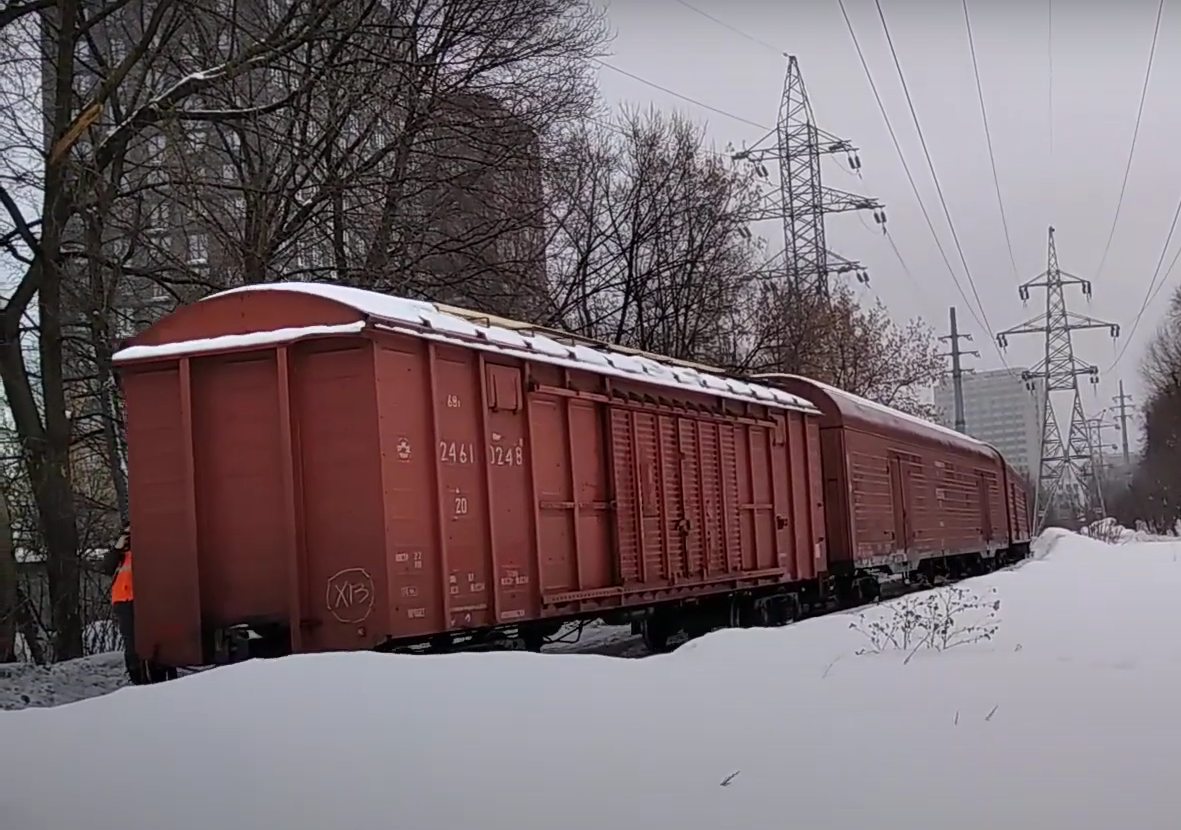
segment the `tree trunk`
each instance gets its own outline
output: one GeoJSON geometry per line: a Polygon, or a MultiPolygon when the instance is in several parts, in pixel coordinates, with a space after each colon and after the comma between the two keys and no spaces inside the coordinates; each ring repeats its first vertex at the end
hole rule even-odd
{"type": "MultiPolygon", "coordinates": [[[[102,427],[103,452],[108,466],[121,524],[125,527],[129,522],[129,508],[128,485],[123,462],[124,456],[120,427],[120,415],[113,363],[112,335],[110,330],[112,291],[110,285],[113,281],[102,259],[103,220],[98,216],[91,215],[87,224],[87,238],[89,293],[88,333],[95,366],[94,392],[98,397],[102,427]]],[[[101,215],[106,215],[110,210],[109,200],[104,199],[99,202],[101,215]]]]}
{"type": "Polygon", "coordinates": [[[41,481],[35,481],[35,491],[43,526],[47,557],[47,572],[53,634],[53,650],[55,661],[83,656],[83,624],[80,605],[81,575],[75,505],[69,478],[70,425],[65,394],[60,279],[56,273],[53,278],[44,280],[39,292],[40,355],[46,438],[41,481]]]}
{"type": "Polygon", "coordinates": [[[17,592],[17,584],[18,574],[6,496],[0,493],[0,663],[14,662],[16,658],[17,615],[18,611],[17,592]]]}
{"type": "Polygon", "coordinates": [[[23,636],[30,661],[37,665],[45,665],[47,662],[41,639],[42,633],[35,616],[32,612],[30,603],[27,596],[18,584],[16,595],[16,621],[17,629],[23,636]]]}

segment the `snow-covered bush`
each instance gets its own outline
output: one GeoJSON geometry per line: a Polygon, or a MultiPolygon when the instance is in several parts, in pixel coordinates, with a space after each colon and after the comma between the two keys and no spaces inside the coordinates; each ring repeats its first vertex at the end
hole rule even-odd
{"type": "Polygon", "coordinates": [[[1114,518],[1108,517],[1092,523],[1081,529],[1082,535],[1111,544],[1116,544],[1126,541],[1124,537],[1132,535],[1130,531],[1121,525],[1114,518]]]}
{"type": "Polygon", "coordinates": [[[995,587],[982,594],[960,585],[955,585],[897,600],[860,614],[849,627],[865,636],[870,643],[857,654],[878,653],[893,650],[909,651],[907,659],[920,649],[926,648],[941,651],[958,646],[992,639],[999,627],[1000,600],[995,587]]]}
{"type": "Polygon", "coordinates": [[[1129,529],[1110,517],[1092,523],[1081,529],[1081,534],[1109,544],[1126,544],[1138,542],[1167,541],[1174,541],[1181,529],[1181,520],[1170,531],[1167,527],[1164,533],[1153,532],[1144,521],[1136,521],[1136,529],[1129,529]]]}

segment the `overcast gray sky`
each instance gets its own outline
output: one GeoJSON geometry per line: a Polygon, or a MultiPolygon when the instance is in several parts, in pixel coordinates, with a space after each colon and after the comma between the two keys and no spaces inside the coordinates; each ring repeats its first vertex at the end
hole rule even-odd
{"type": "MultiPolygon", "coordinates": [[[[1024,308],[1015,287],[1046,267],[1047,227],[1055,225],[1062,269],[1095,281],[1090,304],[1077,288],[1067,290],[1070,309],[1121,324],[1126,339],[1149,286],[1181,193],[1181,110],[1174,93],[1181,76],[1181,14],[1165,10],[1137,147],[1114,241],[1101,274],[1095,277],[1112,223],[1129,150],[1158,6],[1157,0],[1127,0],[1117,3],[1054,3],[1051,28],[1048,0],[968,1],[998,172],[1018,273],[1014,276],[998,207],[960,0],[881,0],[890,30],[957,234],[994,334],[1044,311],[1045,293],[1037,290],[1024,308]],[[1050,78],[1051,29],[1053,66],[1053,149],[1051,153],[1050,78]]],[[[840,156],[824,162],[825,183],[875,196],[885,201],[892,235],[914,278],[912,283],[869,217],[839,216],[829,218],[830,248],[863,262],[871,271],[871,289],[899,316],[921,315],[946,334],[948,306],[956,304],[962,327],[973,334],[982,358],[968,363],[978,368],[1000,368],[998,354],[956,290],[908,183],[836,0],[690,0],[699,10],[799,58],[818,126],[860,146],[862,181],[841,170],[840,156]]],[[[703,17],[675,0],[608,0],[610,19],[617,33],[610,64],[768,129],[774,126],[787,63],[782,56],[703,17]]],[[[914,127],[873,0],[845,0],[853,26],[928,211],[964,291],[972,297],[914,127]]],[[[1107,373],[1117,353],[1106,330],[1075,334],[1076,352],[1104,372],[1097,396],[1086,384],[1084,403],[1092,413],[1111,404],[1118,379],[1139,399],[1138,361],[1181,274],[1179,267],[1141,321],[1119,366],[1107,373]]],[[[717,146],[757,141],[767,130],[698,107],[615,72],[601,71],[601,87],[609,102],[649,102],[701,118],[717,146]]],[[[1012,338],[1005,358],[1011,366],[1036,364],[1045,343],[1029,335],[1012,338]]],[[[1181,241],[1179,231],[1165,260],[1165,269],[1181,241]]],[[[763,234],[775,240],[774,225],[763,234]]]]}

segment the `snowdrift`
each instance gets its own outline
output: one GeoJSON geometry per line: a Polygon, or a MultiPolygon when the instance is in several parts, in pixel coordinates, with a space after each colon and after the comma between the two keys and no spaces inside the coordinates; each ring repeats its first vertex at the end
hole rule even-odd
{"type": "Polygon", "coordinates": [[[960,629],[991,613],[992,638],[947,649],[875,649],[860,629],[898,617],[898,604],[865,615],[837,615],[778,630],[724,631],[692,642],[671,655],[635,661],[571,655],[490,654],[416,658],[361,654],[306,656],[212,671],[158,687],[135,688],[60,708],[0,713],[0,826],[8,830],[63,830],[109,824],[124,830],[327,830],[369,827],[445,830],[477,825],[490,830],[710,830],[763,827],[994,830],[999,827],[1150,830],[1177,826],[1172,758],[1181,717],[1181,605],[1181,543],[1129,544],[1115,547],[1061,531],[1039,539],[1037,557],[1018,568],[965,584],[984,601],[959,617],[960,629]]]}

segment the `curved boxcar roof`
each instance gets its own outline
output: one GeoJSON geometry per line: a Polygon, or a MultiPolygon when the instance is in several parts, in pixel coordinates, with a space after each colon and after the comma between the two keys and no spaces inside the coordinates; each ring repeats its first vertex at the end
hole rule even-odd
{"type": "Polygon", "coordinates": [[[991,460],[1003,460],[999,452],[989,444],[938,424],[869,400],[813,379],[800,376],[775,374],[758,377],[810,400],[822,412],[822,424],[878,432],[885,431],[899,436],[920,437],[926,441],[965,452],[986,456],[991,460]]]}
{"type": "Polygon", "coordinates": [[[728,377],[716,369],[578,337],[472,311],[421,301],[395,297],[352,287],[316,283],[290,282],[239,287],[221,292],[176,310],[132,339],[129,346],[115,354],[115,363],[124,364],[179,355],[250,348],[318,336],[358,334],[368,326],[506,355],[525,360],[558,365],[599,374],[765,405],[814,413],[818,410],[805,398],[774,387],[728,377]]]}

